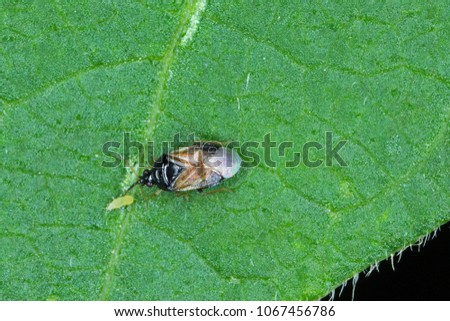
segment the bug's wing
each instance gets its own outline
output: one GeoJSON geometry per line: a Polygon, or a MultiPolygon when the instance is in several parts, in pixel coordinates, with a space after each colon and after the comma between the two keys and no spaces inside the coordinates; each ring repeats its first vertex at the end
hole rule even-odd
{"type": "Polygon", "coordinates": [[[185,169],[176,180],[173,187],[177,191],[183,191],[196,190],[211,187],[216,185],[220,183],[223,177],[215,171],[209,168],[201,167],[196,167],[192,166],[185,169]]]}
{"type": "Polygon", "coordinates": [[[215,171],[225,179],[233,176],[237,173],[240,168],[241,164],[241,160],[239,156],[236,151],[228,148],[219,147],[218,149],[206,151],[203,151],[203,158],[202,160],[203,166],[215,171]]]}
{"type": "Polygon", "coordinates": [[[182,148],[173,152],[168,155],[169,159],[176,164],[183,167],[194,166],[201,166],[202,160],[202,150],[196,146],[192,146],[188,147],[182,148]]]}
{"type": "Polygon", "coordinates": [[[192,146],[181,148],[172,152],[168,155],[171,161],[175,162],[181,166],[186,166],[190,165],[197,166],[201,166],[204,160],[212,157],[217,156],[218,151],[227,150],[222,148],[219,144],[215,144],[210,142],[206,143],[198,142],[192,146]]]}

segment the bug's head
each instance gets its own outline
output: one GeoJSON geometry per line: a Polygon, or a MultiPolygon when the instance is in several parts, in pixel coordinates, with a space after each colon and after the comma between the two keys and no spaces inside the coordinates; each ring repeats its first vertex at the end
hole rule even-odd
{"type": "Polygon", "coordinates": [[[136,182],[131,185],[128,189],[127,192],[137,185],[139,185],[146,186],[150,188],[153,186],[153,182],[151,172],[150,170],[146,169],[136,182]]]}
{"type": "Polygon", "coordinates": [[[139,184],[144,185],[150,188],[154,185],[153,184],[151,172],[150,170],[146,169],[143,173],[139,180],[139,184]]]}

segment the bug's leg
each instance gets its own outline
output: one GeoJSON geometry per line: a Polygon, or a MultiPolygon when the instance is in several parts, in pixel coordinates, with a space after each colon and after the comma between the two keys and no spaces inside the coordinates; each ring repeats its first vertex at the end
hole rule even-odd
{"type": "Polygon", "coordinates": [[[133,188],[135,186],[141,183],[139,182],[140,176],[136,171],[130,164],[128,160],[126,160],[125,163],[125,167],[128,167],[131,171],[136,177],[139,180],[134,183],[134,184],[130,186],[126,192],[127,192],[133,188]]]}
{"type": "Polygon", "coordinates": [[[146,205],[147,210],[148,208],[149,198],[147,197],[146,196],[143,190],[143,188],[144,187],[140,186],[141,193],[143,197],[144,201],[145,199],[146,205]]]}
{"type": "Polygon", "coordinates": [[[210,191],[204,192],[202,191],[201,195],[205,195],[204,196],[213,194],[217,193],[226,192],[233,192],[234,190],[224,187],[221,187],[210,191]]]}
{"type": "Polygon", "coordinates": [[[146,196],[146,200],[149,200],[147,199],[155,197],[159,195],[163,192],[163,191],[164,190],[157,189],[154,193],[150,193],[152,194],[146,196]]]}
{"type": "Polygon", "coordinates": [[[141,186],[141,190],[143,194],[142,194],[145,201],[146,201],[146,206],[148,210],[148,206],[150,199],[159,195],[163,192],[162,190],[158,189],[153,193],[149,195],[145,195],[145,194],[143,190],[145,189],[141,186]]]}
{"type": "Polygon", "coordinates": [[[149,157],[146,167],[151,168],[152,168],[154,163],[155,163],[156,160],[153,154],[151,157],[149,154],[148,158],[149,157]]]}
{"type": "Polygon", "coordinates": [[[184,192],[181,192],[175,191],[175,196],[178,197],[183,197],[187,200],[185,201],[189,201],[189,197],[188,193],[184,192]]]}

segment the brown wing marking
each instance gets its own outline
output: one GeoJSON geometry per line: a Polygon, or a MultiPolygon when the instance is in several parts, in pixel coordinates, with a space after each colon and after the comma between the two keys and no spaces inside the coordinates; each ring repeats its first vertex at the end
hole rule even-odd
{"type": "Polygon", "coordinates": [[[182,172],[175,182],[174,186],[176,190],[180,191],[184,191],[195,190],[210,187],[218,184],[222,180],[221,176],[214,171],[208,168],[202,167],[189,167],[182,172]]]}
{"type": "Polygon", "coordinates": [[[193,146],[189,146],[191,147],[186,147],[173,152],[168,155],[171,161],[181,166],[186,167],[190,166],[199,167],[202,163],[201,149],[198,149],[200,148],[193,146]]]}
{"type": "Polygon", "coordinates": [[[209,153],[198,146],[190,146],[176,151],[170,154],[169,155],[171,161],[185,168],[178,178],[174,182],[172,187],[176,190],[183,191],[195,190],[210,187],[218,184],[223,179],[219,172],[212,167],[206,166],[203,161],[205,157],[209,157],[209,153]]]}

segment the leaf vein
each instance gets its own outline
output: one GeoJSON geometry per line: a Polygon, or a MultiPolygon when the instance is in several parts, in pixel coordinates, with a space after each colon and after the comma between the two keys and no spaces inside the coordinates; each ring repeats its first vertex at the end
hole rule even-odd
{"type": "Polygon", "coordinates": [[[264,45],[272,49],[277,52],[295,65],[302,68],[317,69],[328,69],[347,74],[350,74],[356,76],[362,76],[368,78],[379,76],[395,71],[403,69],[409,70],[411,72],[422,76],[426,78],[432,79],[450,87],[450,80],[441,75],[407,64],[401,63],[376,70],[370,72],[362,70],[355,69],[348,67],[341,67],[330,64],[324,64],[323,62],[317,63],[311,63],[300,60],[292,54],[278,46],[268,39],[259,39],[257,36],[250,32],[242,29],[235,26],[231,26],[217,17],[208,14],[207,18],[211,21],[223,27],[244,37],[251,39],[256,42],[264,45]]]}
{"type": "Polygon", "coordinates": [[[409,180],[414,174],[419,172],[420,170],[431,156],[433,152],[437,149],[441,142],[445,140],[447,131],[449,114],[445,118],[442,126],[431,142],[430,147],[420,158],[418,162],[410,167],[405,174],[396,180],[392,181],[379,191],[365,201],[359,202],[349,206],[342,208],[337,211],[339,213],[341,212],[354,210],[360,207],[366,206],[372,203],[380,197],[388,192],[397,188],[401,186],[401,184],[409,180]]]}
{"type": "Polygon", "coordinates": [[[154,61],[160,59],[157,57],[147,57],[143,58],[131,58],[111,63],[92,65],[85,68],[74,71],[58,79],[51,83],[38,88],[31,93],[22,96],[14,99],[8,100],[5,98],[2,100],[6,101],[5,108],[4,110],[7,111],[16,106],[30,101],[39,96],[44,94],[52,89],[70,81],[73,79],[78,79],[85,75],[98,70],[102,69],[115,68],[125,64],[136,63],[141,63],[145,61],[154,61]]]}

